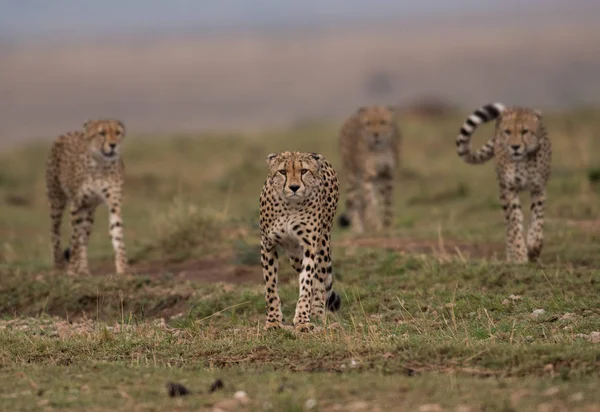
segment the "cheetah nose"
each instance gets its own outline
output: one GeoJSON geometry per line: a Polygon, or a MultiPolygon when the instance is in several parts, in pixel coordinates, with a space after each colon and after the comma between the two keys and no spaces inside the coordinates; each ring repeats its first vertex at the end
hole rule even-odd
{"type": "Polygon", "coordinates": [[[520,149],[520,145],[512,145],[510,146],[515,152],[518,151],[520,149]]]}
{"type": "Polygon", "coordinates": [[[378,132],[374,132],[373,135],[374,138],[378,138],[379,137],[379,133],[378,132]]]}
{"type": "Polygon", "coordinates": [[[295,184],[291,185],[289,187],[294,193],[298,191],[297,190],[301,187],[299,185],[295,184]]]}
{"type": "Polygon", "coordinates": [[[111,149],[115,149],[117,145],[116,143],[110,143],[109,146],[111,149]]]}

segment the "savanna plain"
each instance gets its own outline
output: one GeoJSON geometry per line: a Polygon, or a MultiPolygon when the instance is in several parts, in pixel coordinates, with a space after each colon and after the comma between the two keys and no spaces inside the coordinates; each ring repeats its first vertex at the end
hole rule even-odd
{"type": "MultiPolygon", "coordinates": [[[[469,167],[456,156],[454,140],[466,112],[431,120],[398,116],[403,135],[402,166],[397,175],[395,221],[384,233],[356,235],[335,226],[332,239],[335,287],[342,297],[342,310],[328,315],[327,326],[321,333],[307,334],[263,330],[265,308],[259,255],[258,197],[266,175],[266,154],[287,149],[323,153],[340,172],[335,123],[304,123],[288,129],[260,133],[138,136],[131,129],[121,152],[127,166],[124,209],[125,238],[133,274],[115,277],[106,210],[98,209],[89,248],[91,277],[73,277],[51,271],[48,210],[44,192],[44,165],[50,141],[3,149],[0,161],[0,410],[146,410],[351,411],[416,410],[421,411],[600,410],[600,158],[598,112],[582,110],[545,114],[554,149],[553,172],[548,189],[544,248],[541,264],[511,265],[504,263],[504,225],[492,163],[469,167]],[[169,397],[166,382],[182,383],[191,393],[187,396],[169,397]]],[[[297,276],[283,260],[280,291],[286,320],[292,318],[298,292],[297,276]]],[[[493,127],[487,125],[475,134],[475,147],[489,137],[493,127]]],[[[523,209],[528,211],[529,194],[522,194],[523,209]]],[[[64,241],[68,240],[69,222],[63,224],[64,241]]]]}

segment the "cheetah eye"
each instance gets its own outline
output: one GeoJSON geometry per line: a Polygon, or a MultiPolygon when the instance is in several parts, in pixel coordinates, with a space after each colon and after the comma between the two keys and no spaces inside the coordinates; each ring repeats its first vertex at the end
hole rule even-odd
{"type": "Polygon", "coordinates": [[[381,120],[380,123],[380,125],[384,126],[386,123],[386,121],[385,120],[381,120]]]}
{"type": "Polygon", "coordinates": [[[521,133],[522,135],[526,135],[529,131],[528,129],[522,129],[521,133]]]}
{"type": "Polygon", "coordinates": [[[511,134],[511,130],[509,129],[505,129],[504,132],[506,135],[510,136],[511,134]]]}
{"type": "Polygon", "coordinates": [[[301,174],[303,175],[307,173],[308,171],[308,169],[301,169],[301,174]]]}
{"type": "Polygon", "coordinates": [[[100,130],[98,134],[103,137],[106,136],[106,131],[102,130],[100,130]]]}
{"type": "Polygon", "coordinates": [[[364,125],[368,127],[371,126],[372,122],[370,120],[367,120],[367,122],[366,120],[364,124],[366,124],[364,125]]]}
{"type": "Polygon", "coordinates": [[[279,173],[285,176],[286,174],[286,170],[282,169],[283,170],[279,170],[279,173]]]}
{"type": "Polygon", "coordinates": [[[122,132],[120,130],[116,130],[115,132],[115,136],[121,136],[122,132]]]}

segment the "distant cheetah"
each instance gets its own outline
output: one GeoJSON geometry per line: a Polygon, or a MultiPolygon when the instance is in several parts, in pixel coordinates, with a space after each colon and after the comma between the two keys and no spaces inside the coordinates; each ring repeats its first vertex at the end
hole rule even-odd
{"type": "Polygon", "coordinates": [[[344,175],[347,187],[346,213],[339,218],[340,226],[345,227],[351,225],[356,233],[362,233],[365,229],[372,230],[379,230],[383,227],[388,227],[392,224],[393,214],[393,185],[399,159],[400,139],[400,134],[395,122],[393,109],[381,106],[360,107],[343,125],[339,134],[339,146],[342,159],[344,175]],[[383,219],[380,217],[378,193],[382,199],[383,219]]]}
{"type": "Polygon", "coordinates": [[[339,193],[338,179],[335,171],[324,157],[316,153],[284,152],[276,154],[271,154],[267,157],[268,175],[260,197],[261,256],[266,292],[267,318],[265,329],[283,327],[283,318],[278,290],[278,255],[276,247],[280,246],[285,250],[294,269],[299,273],[300,293],[293,322],[294,326],[302,330],[311,329],[310,316],[324,318],[325,304],[330,311],[337,311],[341,305],[341,298],[332,290],[333,278],[330,245],[332,224],[336,210],[339,193]]]}
{"type": "Polygon", "coordinates": [[[551,158],[552,154],[551,143],[543,123],[541,111],[525,108],[505,108],[501,103],[492,103],[482,107],[469,116],[461,128],[460,133],[456,139],[457,153],[468,164],[481,164],[496,156],[496,170],[500,191],[500,198],[506,219],[506,251],[507,261],[520,263],[538,260],[543,246],[543,230],[546,187],[551,171],[551,158]],[[477,126],[497,118],[494,136],[477,152],[471,152],[470,139],[477,126]],[[523,216],[518,195],[519,192],[527,189],[531,191],[531,220],[526,242],[523,237],[523,216]]]}
{"type": "Polygon", "coordinates": [[[116,272],[121,275],[127,271],[127,263],[123,235],[123,228],[121,214],[122,190],[124,175],[124,164],[119,154],[119,149],[125,135],[125,126],[120,120],[109,119],[105,120],[92,120],[85,123],[83,132],[71,132],[58,137],[52,145],[47,164],[46,179],[51,221],[51,235],[54,265],[58,269],[62,269],[68,260],[68,274],[89,274],[87,248],[89,238],[93,224],[95,208],[103,201],[109,209],[109,231],[116,257],[116,272]],[[63,211],[70,200],[71,208],[71,221],[72,229],[70,249],[65,250],[64,255],[61,249],[60,232],[63,211]]]}

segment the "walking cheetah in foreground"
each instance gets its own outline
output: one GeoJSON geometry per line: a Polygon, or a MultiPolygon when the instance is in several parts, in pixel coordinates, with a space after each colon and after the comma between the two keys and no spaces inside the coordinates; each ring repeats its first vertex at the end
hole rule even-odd
{"type": "Polygon", "coordinates": [[[460,133],[456,139],[457,153],[468,164],[481,164],[496,156],[496,170],[500,191],[500,197],[506,221],[506,251],[507,261],[519,263],[538,260],[543,246],[544,205],[546,198],[546,187],[551,171],[551,142],[543,125],[541,111],[525,108],[505,108],[502,104],[494,103],[482,107],[469,116],[461,128],[460,133]],[[471,137],[477,126],[497,118],[494,134],[478,152],[471,152],[470,142],[471,137]],[[523,235],[523,216],[518,195],[519,192],[527,189],[531,191],[531,219],[525,243],[523,235]]]}
{"type": "Polygon", "coordinates": [[[267,311],[266,329],[283,327],[283,318],[278,290],[278,255],[276,247],[280,246],[287,252],[290,262],[299,275],[299,284],[300,292],[293,322],[294,326],[302,331],[311,330],[310,317],[314,316],[323,319],[326,305],[329,310],[336,311],[341,307],[341,297],[332,290],[333,280],[330,246],[330,235],[339,195],[338,179],[336,173],[330,164],[323,156],[313,153],[283,152],[278,154],[271,154],[267,156],[268,174],[260,198],[261,258],[265,283],[265,295],[267,311]]]}
{"type": "Polygon", "coordinates": [[[391,226],[393,215],[393,184],[399,157],[400,135],[394,119],[393,109],[381,106],[360,107],[343,125],[339,134],[339,144],[347,187],[346,213],[339,218],[340,226],[345,227],[352,225],[354,231],[361,234],[365,229],[376,230],[391,226]],[[377,192],[382,199],[383,203],[383,219],[380,218],[379,204],[377,192]]]}
{"type": "Polygon", "coordinates": [[[119,149],[125,135],[125,127],[121,121],[108,119],[109,120],[92,120],[85,123],[83,132],[71,132],[58,137],[52,145],[47,164],[46,179],[51,221],[51,235],[54,265],[58,269],[62,269],[67,260],[69,274],[89,274],[87,252],[87,246],[93,224],[95,208],[103,201],[109,209],[109,231],[116,257],[116,273],[121,274],[126,272],[127,266],[121,214],[122,188],[124,176],[124,164],[119,155],[119,149]],[[60,230],[63,212],[69,201],[71,208],[71,222],[72,230],[70,248],[63,253],[61,249],[60,230]]]}

